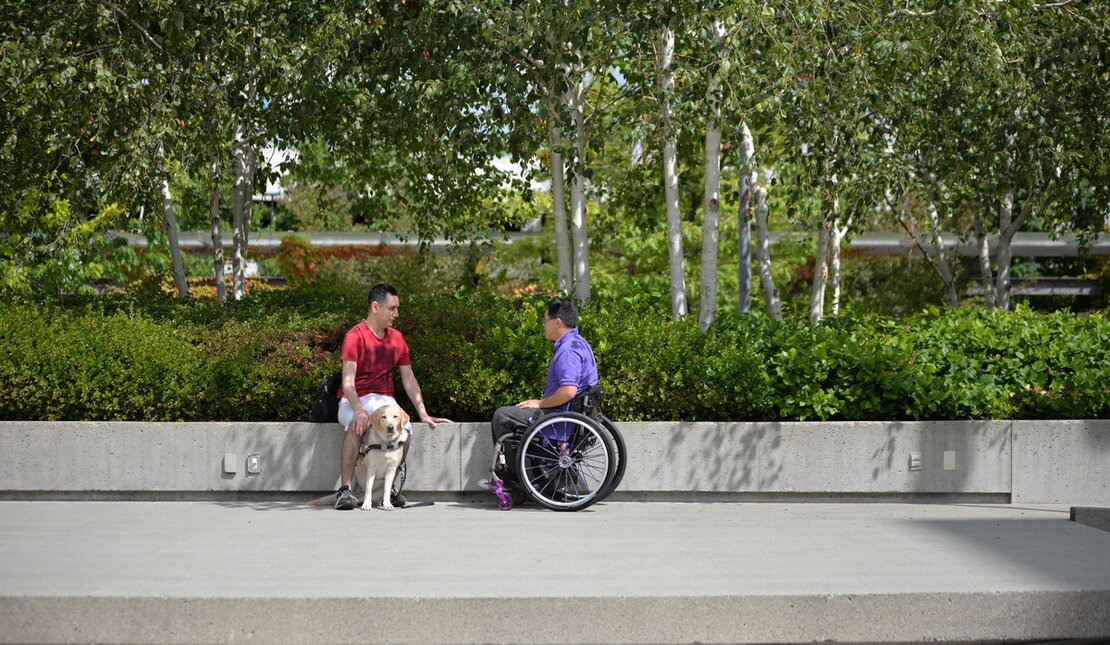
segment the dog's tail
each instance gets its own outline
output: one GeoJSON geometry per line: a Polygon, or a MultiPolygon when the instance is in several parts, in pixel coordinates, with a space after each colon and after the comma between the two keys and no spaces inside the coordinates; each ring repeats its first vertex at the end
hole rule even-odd
{"type": "Polygon", "coordinates": [[[335,503],[336,497],[334,493],[330,493],[330,494],[314,499],[306,503],[306,505],[311,506],[320,506],[331,505],[335,503]]]}

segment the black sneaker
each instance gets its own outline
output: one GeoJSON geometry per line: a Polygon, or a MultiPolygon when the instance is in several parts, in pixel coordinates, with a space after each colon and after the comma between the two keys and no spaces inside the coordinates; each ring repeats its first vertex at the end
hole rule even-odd
{"type": "Polygon", "coordinates": [[[400,492],[393,492],[391,496],[391,502],[394,507],[401,508],[405,507],[407,505],[407,501],[400,492]]]}
{"type": "Polygon", "coordinates": [[[344,486],[337,492],[336,497],[335,508],[338,510],[353,510],[357,505],[357,498],[354,496],[349,487],[344,486]]]}

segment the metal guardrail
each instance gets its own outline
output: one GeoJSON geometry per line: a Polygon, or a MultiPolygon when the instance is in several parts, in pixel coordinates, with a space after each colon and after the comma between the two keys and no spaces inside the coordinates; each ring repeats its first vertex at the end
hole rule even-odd
{"type": "MultiPolygon", "coordinates": [[[[284,237],[291,235],[299,237],[316,247],[342,246],[373,247],[382,246],[416,248],[423,244],[418,236],[394,232],[313,232],[263,231],[251,233],[248,243],[250,249],[265,250],[276,250],[284,237]]],[[[472,244],[486,245],[503,240],[511,242],[536,235],[535,232],[510,232],[503,235],[493,234],[476,234],[458,239],[440,237],[424,241],[423,245],[437,252],[451,248],[464,248],[472,244]]],[[[179,232],[179,246],[186,250],[209,249],[213,247],[210,233],[206,231],[179,232]]],[[[143,247],[149,244],[143,235],[126,232],[117,232],[113,235],[126,239],[129,245],[143,247]]],[[[232,237],[230,232],[224,232],[223,243],[226,248],[231,246],[232,237]]]]}
{"type": "MultiPolygon", "coordinates": [[[[1080,257],[1080,248],[1076,234],[1066,234],[1056,237],[1048,233],[1018,232],[1013,239],[1012,252],[1015,257],[1080,257]]],[[[921,252],[909,235],[902,233],[866,233],[854,237],[847,245],[851,249],[878,255],[902,255],[921,252]]],[[[978,247],[973,239],[965,240],[953,233],[942,233],[946,251],[965,257],[978,256],[978,247]]],[[[1084,251],[1083,255],[1110,255],[1110,234],[1100,233],[1084,251]]],[[[930,255],[934,252],[930,245],[933,238],[932,234],[923,233],[918,235],[921,245],[930,255]]],[[[988,239],[992,257],[997,253],[999,235],[990,235],[988,239]]]]}
{"type": "MultiPolygon", "coordinates": [[[[379,246],[418,247],[422,244],[417,236],[393,232],[283,232],[265,231],[251,234],[249,247],[259,249],[276,249],[286,235],[295,235],[304,239],[314,246],[379,246]]],[[[1066,234],[1055,238],[1049,233],[1019,232],[1015,236],[1012,247],[1014,257],[1076,257],[1081,256],[1076,234],[1066,234]]],[[[904,233],[864,233],[852,237],[845,245],[848,249],[878,255],[905,255],[920,252],[912,239],[904,233]]],[[[440,237],[424,242],[425,246],[437,251],[474,244],[483,245],[503,240],[511,242],[535,236],[537,232],[510,232],[503,235],[482,233],[458,239],[440,237]]],[[[943,233],[948,252],[967,257],[974,257],[979,253],[974,240],[961,240],[957,234],[943,233]]],[[[203,231],[179,232],[179,245],[186,249],[212,248],[210,233],[203,231]]],[[[1110,255],[1110,233],[1101,233],[1085,251],[1085,255],[1110,255]]],[[[771,244],[787,239],[804,239],[815,234],[807,232],[787,233],[771,233],[771,244]]],[[[116,234],[135,246],[147,246],[147,241],[143,235],[121,232],[116,234]]],[[[923,248],[931,254],[931,234],[921,234],[919,238],[923,248]]],[[[989,239],[992,254],[997,252],[998,235],[992,235],[989,239]]],[[[224,246],[230,246],[231,234],[225,234],[224,246]]]]}
{"type": "MultiPolygon", "coordinates": [[[[1015,296],[1087,296],[1099,293],[1099,281],[1095,279],[1059,277],[1032,277],[1028,278],[1018,278],[1011,280],[1011,294],[1015,296]]],[[[983,295],[986,291],[977,281],[967,292],[972,295],[983,295]]]]}

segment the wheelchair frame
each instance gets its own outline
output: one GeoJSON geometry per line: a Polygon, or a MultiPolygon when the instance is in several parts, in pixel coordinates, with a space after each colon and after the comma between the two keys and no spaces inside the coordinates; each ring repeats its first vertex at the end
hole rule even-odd
{"type": "Polygon", "coordinates": [[[623,437],[611,420],[598,412],[592,417],[577,412],[565,411],[545,415],[523,430],[504,435],[496,442],[489,486],[498,498],[499,507],[504,511],[529,499],[549,509],[561,511],[578,511],[604,499],[619,485],[624,475],[627,453],[623,437]]]}

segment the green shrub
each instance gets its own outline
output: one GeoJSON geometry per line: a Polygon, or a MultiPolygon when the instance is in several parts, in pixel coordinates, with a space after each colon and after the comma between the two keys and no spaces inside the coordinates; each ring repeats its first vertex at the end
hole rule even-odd
{"type": "Polygon", "coordinates": [[[706,334],[702,333],[693,320],[672,324],[667,317],[636,302],[619,301],[606,305],[600,303],[584,313],[583,333],[593,344],[606,397],[606,410],[617,419],[702,420],[761,418],[767,414],[770,397],[770,379],[759,355],[736,333],[717,328],[706,334]]]}
{"type": "MultiPolygon", "coordinates": [[[[934,309],[902,320],[846,314],[814,327],[803,321],[776,322],[759,313],[740,318],[730,313],[705,334],[690,320],[672,324],[664,296],[650,294],[590,302],[582,311],[580,330],[594,348],[606,393],[605,412],[618,420],[823,420],[827,419],[1104,418],[1110,414],[1110,323],[1104,315],[1043,314],[1021,307],[1010,313],[934,309]]],[[[344,333],[366,315],[365,287],[336,286],[330,290],[309,286],[253,296],[247,301],[220,306],[201,302],[182,303],[157,292],[128,297],[73,298],[67,305],[10,300],[0,310],[0,418],[99,420],[304,420],[321,377],[340,370],[339,354],[344,333]]],[[[460,421],[486,421],[497,407],[541,395],[552,347],[541,332],[543,298],[506,299],[459,290],[430,296],[403,295],[398,328],[405,334],[428,411],[460,421]]],[[[397,396],[411,410],[398,381],[397,396]]]]}
{"type": "Polygon", "coordinates": [[[0,408],[4,419],[62,419],[175,421],[193,419],[204,413],[203,401],[213,386],[203,366],[204,358],[179,330],[118,314],[105,316],[72,315],[60,308],[48,306],[6,307],[0,314],[4,352],[0,357],[0,408]]]}

